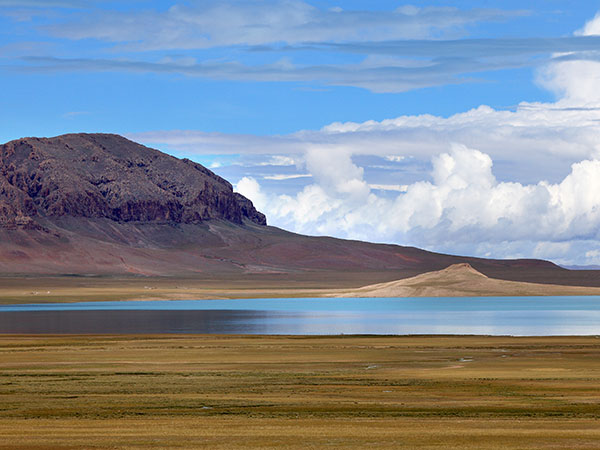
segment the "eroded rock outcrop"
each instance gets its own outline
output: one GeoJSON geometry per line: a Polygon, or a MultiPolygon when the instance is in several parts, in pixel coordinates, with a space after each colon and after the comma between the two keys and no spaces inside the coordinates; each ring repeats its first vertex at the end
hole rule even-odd
{"type": "Polygon", "coordinates": [[[70,134],[51,138],[23,138],[0,146],[0,227],[25,229],[40,227],[39,220],[61,217],[105,218],[118,222],[162,222],[191,224],[213,219],[221,219],[240,224],[249,221],[266,226],[266,217],[254,208],[250,200],[234,192],[230,183],[199,164],[186,159],[182,160],[136,143],[117,135],[107,134],[70,134]]]}

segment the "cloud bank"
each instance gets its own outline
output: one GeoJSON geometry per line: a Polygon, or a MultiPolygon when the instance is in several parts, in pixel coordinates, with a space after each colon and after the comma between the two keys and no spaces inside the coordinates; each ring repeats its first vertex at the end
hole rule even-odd
{"type": "MultiPolygon", "coordinates": [[[[373,147],[345,146],[341,142],[320,148],[313,142],[305,155],[305,167],[314,179],[294,196],[264,192],[257,179],[245,177],[236,186],[239,191],[253,199],[275,224],[308,234],[335,234],[353,238],[415,245],[441,251],[499,257],[541,257],[567,264],[598,264],[600,260],[600,109],[600,62],[566,61],[550,65],[538,73],[540,82],[561,96],[557,102],[549,104],[521,104],[516,111],[499,111],[483,107],[447,118],[428,116],[409,116],[381,122],[331,124],[319,132],[324,136],[359,136],[365,142],[371,139],[388,144],[373,147]],[[383,196],[366,181],[365,170],[353,162],[353,155],[368,152],[384,155],[394,141],[396,147],[394,155],[428,155],[431,161],[430,178],[410,182],[395,196],[383,196]],[[536,165],[535,176],[553,171],[551,166],[571,168],[556,181],[519,182],[509,173],[502,174],[510,181],[499,181],[495,175],[493,159],[503,158],[520,165],[527,158],[536,165]]],[[[583,33],[597,33],[600,29],[600,19],[598,15],[583,28],[583,33]]],[[[404,160],[391,158],[386,159],[401,164],[404,160]]]]}
{"type": "MultiPolygon", "coordinates": [[[[529,11],[482,8],[464,9],[449,7],[403,5],[391,10],[360,10],[319,7],[299,0],[237,1],[210,1],[185,2],[163,9],[110,10],[90,7],[37,27],[40,31],[71,45],[75,54],[63,50],[56,55],[30,54],[9,65],[11,70],[41,73],[84,71],[89,72],[120,72],[176,74],[213,80],[304,83],[314,85],[358,87],[377,93],[399,93],[422,88],[483,81],[477,75],[500,70],[540,66],[552,60],[599,60],[600,39],[588,29],[575,36],[548,38],[512,38],[464,39],[470,26],[516,19],[529,15],[529,11]],[[75,50],[81,40],[93,41],[95,51],[82,54],[75,50]]],[[[84,2],[49,2],[49,6],[86,4],[84,2]]],[[[26,4],[39,5],[45,2],[31,1],[26,4]]],[[[10,7],[19,2],[3,2],[10,7]]]]}
{"type": "MultiPolygon", "coordinates": [[[[295,196],[276,195],[264,193],[256,179],[244,177],[237,183],[237,190],[255,201],[259,209],[266,212],[272,223],[308,234],[340,234],[340,229],[348,237],[369,240],[417,244],[431,248],[462,248],[477,253],[489,246],[501,247],[505,242],[521,242],[524,246],[519,256],[542,243],[565,243],[560,249],[565,252],[570,241],[591,241],[597,245],[600,235],[600,160],[585,160],[572,166],[571,171],[560,183],[541,182],[533,184],[497,181],[492,171],[492,160],[488,155],[460,144],[454,144],[449,152],[433,157],[432,181],[420,181],[407,185],[397,197],[390,199],[377,196],[364,179],[363,170],[352,163],[349,156],[330,152],[308,154],[307,165],[316,182],[307,186],[295,196]],[[323,170],[334,163],[336,171],[323,170]]],[[[508,254],[496,256],[515,256],[511,247],[508,254]]]]}
{"type": "Polygon", "coordinates": [[[510,11],[480,8],[468,10],[462,10],[452,7],[431,7],[401,6],[391,11],[374,11],[346,10],[340,7],[325,9],[314,6],[300,0],[230,1],[204,0],[175,5],[163,11],[153,10],[126,12],[114,11],[83,13],[74,20],[45,28],[54,36],[70,39],[95,39],[118,44],[128,50],[143,51],[173,49],[199,49],[237,45],[255,45],[277,43],[372,41],[395,39],[411,39],[440,38],[463,34],[464,26],[478,22],[501,21],[528,14],[524,11],[510,11]]]}

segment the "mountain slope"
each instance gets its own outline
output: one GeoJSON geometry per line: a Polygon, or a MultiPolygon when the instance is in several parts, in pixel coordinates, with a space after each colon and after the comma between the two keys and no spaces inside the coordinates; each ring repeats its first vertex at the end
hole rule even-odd
{"type": "Polygon", "coordinates": [[[495,260],[437,254],[415,248],[320,237],[303,236],[267,226],[265,217],[253,207],[251,201],[234,192],[230,184],[199,164],[178,159],[115,135],[103,134],[71,134],[48,139],[32,138],[20,139],[0,146],[0,275],[131,275],[184,277],[213,282],[235,283],[248,281],[279,286],[283,283],[300,284],[306,287],[356,287],[406,278],[465,262],[490,277],[519,281],[595,286],[600,284],[598,271],[569,271],[542,260],[495,260]]]}

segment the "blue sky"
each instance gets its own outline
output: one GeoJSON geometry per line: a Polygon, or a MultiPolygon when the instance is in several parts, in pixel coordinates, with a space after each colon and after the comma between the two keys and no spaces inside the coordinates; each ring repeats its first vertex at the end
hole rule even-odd
{"type": "Polygon", "coordinates": [[[447,252],[500,257],[542,257],[566,264],[600,264],[600,196],[593,195],[600,179],[600,18],[596,18],[600,6],[588,1],[461,1],[440,2],[275,0],[271,1],[137,1],[109,2],[74,0],[0,0],[0,142],[27,136],[52,136],[70,132],[115,132],[167,152],[201,162],[228,179],[266,213],[271,224],[302,232],[412,245],[447,252]]]}
{"type": "MultiPolygon", "coordinates": [[[[262,65],[284,61],[305,66],[326,64],[339,65],[358,63],[369,55],[331,50],[315,51],[298,50],[311,33],[301,35],[289,44],[297,49],[282,50],[288,43],[279,41],[276,32],[256,41],[271,49],[257,50],[245,42],[243,32],[223,40],[234,45],[219,44],[206,48],[182,48],[187,40],[203,34],[202,30],[188,29],[180,40],[161,46],[158,41],[144,48],[144,40],[150,40],[155,29],[152,20],[159,24],[168,20],[169,8],[178,5],[201,14],[222,2],[94,2],[66,1],[0,1],[0,30],[1,84],[10,87],[2,92],[0,140],[5,141],[27,135],[52,135],[81,130],[126,133],[168,129],[194,129],[227,133],[276,134],[290,133],[302,129],[315,129],[336,121],[380,120],[404,114],[430,113],[445,116],[483,104],[508,109],[521,101],[549,100],[549,93],[532,83],[532,66],[477,72],[477,62],[471,65],[474,71],[455,74],[456,81],[474,79],[457,85],[438,83],[432,87],[401,92],[375,93],[368,89],[351,86],[333,86],[307,76],[306,81],[258,82],[242,75],[240,81],[185,75],[184,70],[168,72],[107,67],[101,71],[90,68],[91,61],[128,61],[132,63],[197,60],[262,65]],[[126,22],[132,31],[121,37],[118,32],[122,27],[116,17],[126,22]],[[72,59],[85,60],[72,64],[64,62],[72,59]],[[56,58],[62,61],[53,63],[43,58],[56,58]],[[96,21],[98,30],[90,29],[96,21]]],[[[595,14],[593,2],[508,2],[418,2],[420,8],[456,8],[455,15],[465,14],[462,24],[443,28],[443,11],[426,20],[437,20],[441,25],[431,29],[432,37],[454,39],[567,37],[595,14]],[[487,8],[488,12],[472,13],[487,8]]],[[[374,39],[403,37],[403,33],[377,34],[377,23],[404,4],[400,2],[337,2],[306,2],[317,9],[315,16],[337,6],[359,16],[354,22],[360,27],[360,14],[377,13],[383,15],[364,28],[364,42],[368,43],[372,33],[374,39]]],[[[261,3],[272,3],[270,9],[281,8],[281,21],[285,23],[286,2],[231,2],[231,8],[245,11],[252,18],[251,10],[261,3]]],[[[429,39],[428,30],[412,32],[416,38],[429,39]]],[[[353,42],[355,37],[348,33],[339,42],[353,42]]],[[[226,17],[214,27],[228,28],[226,17]]],[[[334,33],[323,36],[334,42],[334,33]]],[[[540,59],[547,55],[532,55],[540,59]]]]}

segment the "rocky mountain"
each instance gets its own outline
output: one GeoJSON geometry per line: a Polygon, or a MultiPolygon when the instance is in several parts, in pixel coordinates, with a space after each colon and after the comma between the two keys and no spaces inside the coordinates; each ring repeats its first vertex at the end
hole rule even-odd
{"type": "Polygon", "coordinates": [[[151,149],[116,135],[104,134],[71,134],[52,138],[23,138],[0,146],[0,276],[63,275],[187,277],[232,286],[245,280],[273,286],[336,287],[355,287],[407,278],[426,272],[444,269],[452,264],[467,263],[486,276],[508,280],[589,286],[600,285],[598,271],[570,271],[542,260],[496,260],[438,254],[415,248],[321,237],[302,236],[266,225],[265,216],[256,210],[250,200],[234,192],[230,183],[199,164],[151,149]]]}
{"type": "Polygon", "coordinates": [[[191,224],[213,219],[222,219],[241,225],[245,220],[266,226],[265,216],[256,210],[248,199],[233,191],[231,184],[201,165],[186,159],[181,160],[156,150],[148,148],[117,135],[103,134],[71,134],[48,139],[30,138],[16,140],[0,146],[0,228],[33,229],[42,227],[44,221],[62,217],[103,218],[122,223],[129,222],[191,224]]]}

